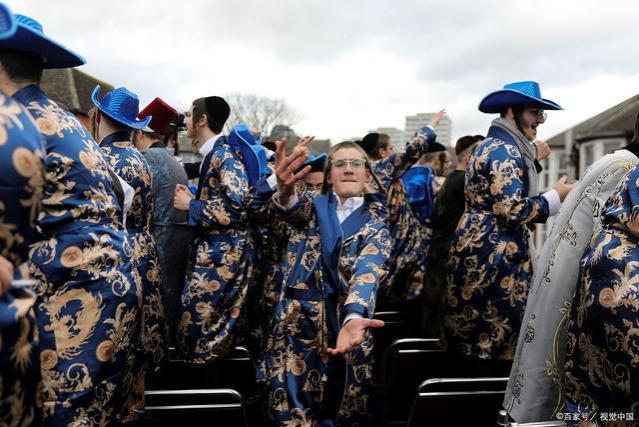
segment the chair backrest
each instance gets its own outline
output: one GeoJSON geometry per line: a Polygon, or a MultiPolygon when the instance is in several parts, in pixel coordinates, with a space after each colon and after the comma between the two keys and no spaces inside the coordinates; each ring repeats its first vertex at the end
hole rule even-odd
{"type": "MultiPolygon", "coordinates": [[[[180,359],[170,358],[164,365],[160,371],[149,378],[147,389],[152,390],[208,389],[218,387],[238,390],[245,398],[257,394],[257,384],[254,365],[246,348],[242,347],[236,347],[223,357],[205,365],[194,365],[180,359]]],[[[175,357],[175,353],[170,351],[169,354],[175,357]]]]}
{"type": "Polygon", "coordinates": [[[237,391],[229,389],[205,389],[203,390],[158,390],[145,392],[145,411],[142,425],[147,426],[182,425],[196,425],[206,420],[215,420],[216,425],[225,426],[248,426],[243,399],[237,391]]]}
{"type": "Polygon", "coordinates": [[[396,339],[405,338],[416,336],[415,329],[415,322],[411,319],[409,314],[399,311],[382,311],[375,313],[374,318],[385,322],[384,328],[376,328],[372,330],[374,341],[374,360],[375,358],[374,373],[375,377],[379,377],[381,362],[384,356],[385,351],[396,339]]]}
{"type": "Polygon", "coordinates": [[[486,377],[484,378],[431,378],[426,380],[421,383],[418,389],[418,393],[446,392],[483,391],[501,391],[505,390],[505,385],[508,381],[508,377],[486,377]]]}
{"type": "Polygon", "coordinates": [[[407,322],[410,320],[410,316],[406,313],[399,311],[379,311],[374,313],[374,318],[377,319],[382,320],[386,322],[407,322]]]}
{"type": "Polygon", "coordinates": [[[408,423],[409,426],[437,425],[468,425],[495,426],[498,413],[502,406],[508,378],[435,378],[423,382],[419,388],[408,423]]]}
{"type": "Polygon", "coordinates": [[[437,338],[400,338],[392,342],[391,347],[395,350],[442,350],[442,345],[441,341],[437,338]]]}
{"type": "Polygon", "coordinates": [[[400,339],[394,341],[386,350],[380,367],[379,384],[382,404],[381,415],[383,422],[398,422],[407,420],[415,397],[418,385],[425,379],[435,376],[441,376],[442,371],[447,371],[446,367],[448,356],[446,352],[442,349],[438,340],[426,339],[400,339]]]}

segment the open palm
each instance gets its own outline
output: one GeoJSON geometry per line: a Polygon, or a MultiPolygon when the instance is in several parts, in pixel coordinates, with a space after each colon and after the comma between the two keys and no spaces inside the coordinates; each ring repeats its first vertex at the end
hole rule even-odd
{"type": "Polygon", "coordinates": [[[335,356],[354,351],[362,342],[367,328],[379,328],[384,326],[384,322],[380,320],[363,318],[356,318],[349,321],[340,329],[335,348],[328,348],[327,350],[331,355],[335,356]]]}

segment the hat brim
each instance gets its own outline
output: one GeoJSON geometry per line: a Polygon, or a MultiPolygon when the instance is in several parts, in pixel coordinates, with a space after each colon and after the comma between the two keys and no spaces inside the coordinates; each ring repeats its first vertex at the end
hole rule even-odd
{"type": "Polygon", "coordinates": [[[535,98],[517,91],[507,89],[503,89],[491,93],[483,98],[479,105],[479,111],[490,114],[499,113],[508,107],[528,105],[545,110],[563,110],[563,108],[551,100],[535,98]]]}
{"type": "Polygon", "coordinates": [[[4,4],[0,2],[0,40],[6,39],[14,35],[17,29],[17,24],[13,16],[8,7],[4,4]]]}
{"type": "Polygon", "coordinates": [[[261,168],[259,159],[257,154],[249,144],[241,138],[235,138],[232,142],[227,138],[226,142],[238,151],[239,151],[242,157],[242,163],[244,164],[250,185],[254,185],[260,178],[262,168],[261,168]]]}
{"type": "Polygon", "coordinates": [[[321,153],[321,154],[314,158],[313,160],[307,161],[303,167],[310,166],[311,166],[311,172],[323,172],[324,170],[325,163],[327,158],[327,154],[325,153],[321,153]]]}
{"type": "Polygon", "coordinates": [[[66,48],[44,35],[39,33],[24,25],[18,23],[14,34],[6,39],[0,41],[0,48],[29,52],[41,55],[44,59],[44,68],[47,69],[76,67],[86,63],[85,59],[81,56],[66,48]]]}
{"type": "Polygon", "coordinates": [[[137,121],[132,121],[116,113],[109,110],[102,104],[98,98],[98,94],[101,87],[97,85],[92,94],[92,101],[94,104],[100,111],[111,119],[119,123],[136,130],[142,130],[147,127],[151,120],[152,120],[152,116],[148,116],[144,119],[137,121]]]}

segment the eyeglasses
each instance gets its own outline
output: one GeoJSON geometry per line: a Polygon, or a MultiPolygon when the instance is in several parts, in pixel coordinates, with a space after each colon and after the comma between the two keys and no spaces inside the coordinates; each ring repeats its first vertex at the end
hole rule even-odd
{"type": "Polygon", "coordinates": [[[359,169],[364,168],[366,164],[366,160],[362,159],[337,159],[331,161],[332,166],[337,169],[342,169],[346,168],[346,166],[350,164],[353,169],[359,169]]]}
{"type": "Polygon", "coordinates": [[[547,117],[547,113],[544,110],[540,109],[530,109],[526,111],[528,111],[534,115],[536,115],[538,121],[544,123],[547,117]]]}

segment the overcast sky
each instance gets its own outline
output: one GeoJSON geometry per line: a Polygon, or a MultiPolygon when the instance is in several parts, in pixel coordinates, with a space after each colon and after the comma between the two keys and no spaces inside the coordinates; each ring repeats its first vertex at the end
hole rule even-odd
{"type": "Polygon", "coordinates": [[[24,0],[7,2],[15,13],[23,13],[39,20],[47,34],[88,59],[82,70],[117,86],[125,86],[139,94],[143,106],[157,95],[183,111],[195,97],[234,92],[245,92],[285,99],[302,117],[294,127],[298,134],[312,134],[336,142],[366,133],[369,129],[384,126],[403,128],[405,115],[446,108],[453,123],[453,137],[486,132],[492,116],[479,113],[476,107],[484,95],[514,80],[539,80],[543,96],[561,104],[566,111],[550,113],[547,123],[539,128],[539,137],[547,138],[639,92],[639,3],[635,0],[618,1],[570,0],[435,1],[425,0],[201,0],[136,0],[80,1],[24,0]]]}

